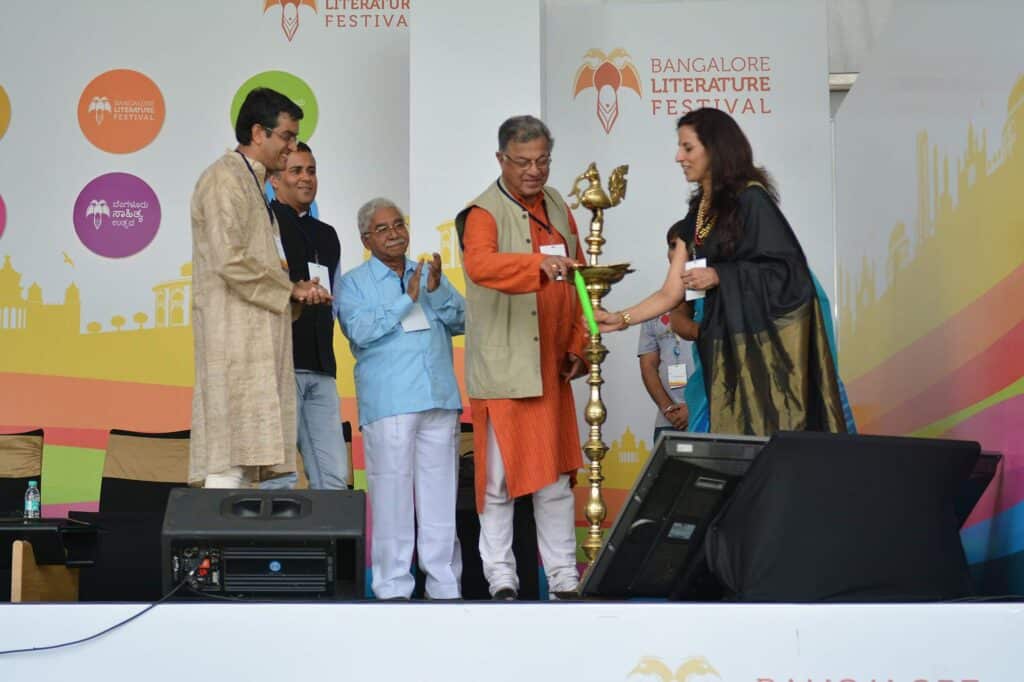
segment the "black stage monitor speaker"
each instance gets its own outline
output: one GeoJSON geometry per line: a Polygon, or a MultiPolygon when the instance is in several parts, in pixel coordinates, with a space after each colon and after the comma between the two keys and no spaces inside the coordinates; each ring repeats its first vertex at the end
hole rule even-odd
{"type": "MultiPolygon", "coordinates": [[[[607,598],[667,597],[674,593],[681,578],[695,568],[706,573],[700,544],[706,528],[766,441],[764,438],[676,432],[664,432],[658,440],[593,565],[585,576],[581,588],[584,596],[607,598]]],[[[718,593],[689,595],[693,598],[715,599],[718,593]]],[[[692,590],[699,581],[696,575],[690,581],[692,590]]]]}
{"type": "Polygon", "coordinates": [[[733,600],[750,602],[889,601],[927,601],[959,598],[971,594],[968,570],[958,531],[964,511],[956,508],[979,457],[980,447],[976,442],[795,432],[776,434],[762,451],[707,533],[706,548],[710,571],[720,580],[733,600]]]}
{"type": "Polygon", "coordinates": [[[162,582],[165,595],[185,580],[191,590],[181,589],[177,594],[273,599],[359,599],[364,593],[365,531],[365,497],[363,492],[324,490],[290,491],[237,490],[177,488],[170,492],[162,532],[162,582]]]}

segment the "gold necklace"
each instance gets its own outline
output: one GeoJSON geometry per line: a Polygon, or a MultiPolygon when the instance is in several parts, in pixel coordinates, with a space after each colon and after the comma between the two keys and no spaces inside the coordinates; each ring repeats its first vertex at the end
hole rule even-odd
{"type": "Polygon", "coordinates": [[[695,228],[694,243],[691,250],[695,259],[696,257],[696,246],[702,245],[714,225],[714,221],[712,216],[707,215],[709,200],[705,195],[698,206],[695,228]]]}

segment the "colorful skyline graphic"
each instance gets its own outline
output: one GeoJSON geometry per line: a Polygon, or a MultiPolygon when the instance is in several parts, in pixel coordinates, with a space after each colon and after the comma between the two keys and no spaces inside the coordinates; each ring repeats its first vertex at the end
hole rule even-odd
{"type": "Polygon", "coordinates": [[[880,291],[878,266],[864,257],[856,274],[840,263],[840,330],[847,342],[841,344],[841,365],[861,432],[977,440],[986,449],[1004,454],[1002,470],[966,524],[963,535],[969,558],[981,578],[1024,580],[1024,470],[1024,358],[1020,351],[1024,338],[1024,307],[1016,303],[1024,298],[1024,219],[1015,204],[1024,180],[1024,76],[1020,76],[1011,90],[1001,138],[994,146],[968,122],[964,152],[951,170],[951,159],[940,155],[924,130],[917,135],[917,215],[911,228],[901,221],[890,230],[884,276],[886,287],[880,291]]]}

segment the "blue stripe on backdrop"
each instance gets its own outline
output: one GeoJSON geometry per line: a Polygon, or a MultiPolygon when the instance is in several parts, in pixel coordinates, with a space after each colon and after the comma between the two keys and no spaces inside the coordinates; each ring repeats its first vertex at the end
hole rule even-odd
{"type": "MultiPolygon", "coordinates": [[[[969,565],[999,559],[1024,552],[1024,501],[992,517],[963,530],[960,534],[969,565]]],[[[1024,573],[1020,579],[1024,583],[1024,573]]]]}

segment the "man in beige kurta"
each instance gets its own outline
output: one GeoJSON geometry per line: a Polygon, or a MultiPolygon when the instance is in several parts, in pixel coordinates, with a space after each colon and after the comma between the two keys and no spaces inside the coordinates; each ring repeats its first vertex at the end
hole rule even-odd
{"type": "Polygon", "coordinates": [[[195,367],[189,482],[210,487],[241,487],[252,481],[275,477],[295,471],[296,417],[291,322],[302,302],[314,304],[330,301],[330,295],[315,282],[292,283],[283,265],[279,234],[263,190],[266,173],[283,168],[287,154],[295,149],[301,110],[283,95],[264,88],[252,91],[243,104],[236,126],[238,149],[226,153],[202,173],[192,197],[191,212],[193,247],[193,319],[195,367]]]}

